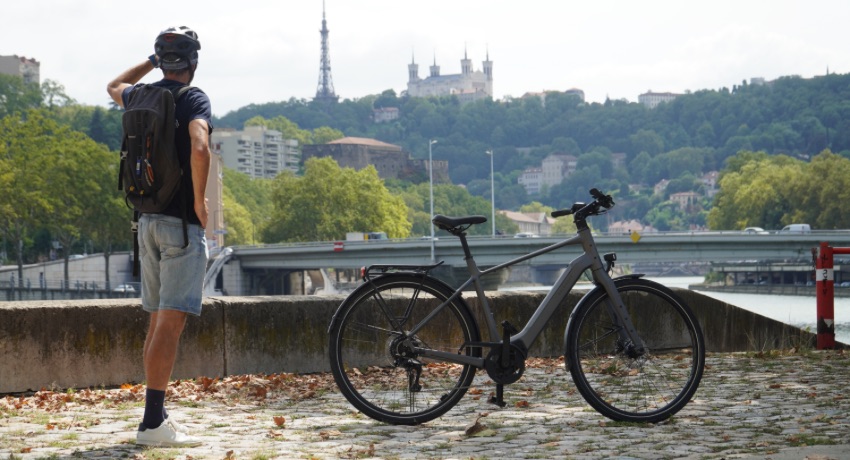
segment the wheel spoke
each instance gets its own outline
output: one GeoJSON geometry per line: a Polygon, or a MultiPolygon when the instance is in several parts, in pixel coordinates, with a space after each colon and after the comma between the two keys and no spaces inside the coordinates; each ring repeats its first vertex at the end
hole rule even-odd
{"type": "MultiPolygon", "coordinates": [[[[373,280],[370,291],[350,298],[341,306],[331,330],[331,367],[340,390],[352,404],[367,415],[385,422],[407,424],[420,423],[437,417],[451,408],[465,393],[474,376],[475,369],[468,365],[439,362],[421,355],[421,349],[457,352],[466,343],[479,340],[478,330],[465,304],[455,299],[433,313],[451,294],[427,281],[409,276],[389,276],[373,280]],[[428,321],[413,336],[406,331],[432,314],[433,318],[428,321]]],[[[469,355],[480,354],[480,350],[467,348],[463,351],[469,355]]]]}
{"type": "Polygon", "coordinates": [[[646,348],[640,353],[635,353],[629,344],[624,344],[607,303],[607,296],[601,291],[577,312],[575,322],[568,333],[568,339],[572,345],[567,351],[569,369],[581,393],[591,405],[609,418],[627,421],[660,421],[679,411],[689,400],[700,380],[704,355],[701,333],[689,309],[674,295],[662,286],[643,280],[620,281],[619,291],[634,325],[646,348]]]}

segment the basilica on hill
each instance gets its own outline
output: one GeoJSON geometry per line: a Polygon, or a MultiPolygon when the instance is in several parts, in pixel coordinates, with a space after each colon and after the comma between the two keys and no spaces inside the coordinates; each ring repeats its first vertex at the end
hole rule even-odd
{"type": "Polygon", "coordinates": [[[408,66],[409,78],[406,91],[401,94],[413,97],[428,97],[454,95],[462,102],[466,102],[493,97],[493,85],[492,62],[489,58],[489,51],[483,63],[482,70],[474,71],[471,61],[464,50],[464,57],[461,61],[461,74],[441,75],[435,56],[434,63],[430,68],[430,75],[423,79],[419,77],[419,67],[414,58],[408,66]]]}

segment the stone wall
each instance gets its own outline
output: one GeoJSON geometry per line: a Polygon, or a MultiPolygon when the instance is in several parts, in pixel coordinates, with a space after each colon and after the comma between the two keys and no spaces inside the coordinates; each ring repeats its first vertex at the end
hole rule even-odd
{"type": "MultiPolygon", "coordinates": [[[[109,387],[144,380],[141,355],[147,327],[147,314],[141,310],[139,299],[114,299],[40,302],[0,303],[0,393],[22,392],[47,388],[109,387]]],[[[173,375],[177,379],[255,373],[307,373],[328,371],[327,328],[343,296],[274,296],[270,297],[205,297],[202,316],[189,318],[181,343],[173,375]]],[[[814,344],[814,335],[763,317],[691,291],[679,289],[678,293],[694,308],[705,331],[708,351],[752,351],[814,344]]],[[[490,292],[489,297],[497,319],[506,319],[516,326],[523,326],[543,297],[543,293],[521,292],[490,292]]],[[[537,356],[559,356],[563,354],[563,336],[570,310],[581,297],[581,293],[572,293],[568,300],[569,306],[558,311],[529,352],[537,356]]],[[[467,293],[468,302],[474,311],[478,311],[476,300],[467,293]]],[[[485,340],[484,322],[479,318],[485,340]]]]}

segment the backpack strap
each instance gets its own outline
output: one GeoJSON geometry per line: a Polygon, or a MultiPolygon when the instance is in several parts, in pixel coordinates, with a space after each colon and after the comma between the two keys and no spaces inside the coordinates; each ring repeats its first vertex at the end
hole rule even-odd
{"type": "MultiPolygon", "coordinates": [[[[179,190],[178,193],[180,196],[180,205],[182,217],[182,226],[184,241],[183,249],[189,246],[188,231],[188,209],[189,205],[187,202],[187,194],[185,190],[179,190]]],[[[176,92],[172,90],[172,93],[174,97],[175,107],[180,97],[194,87],[190,85],[186,85],[179,88],[176,92]]],[[[181,188],[186,187],[186,180],[184,175],[181,181],[181,188]]],[[[181,170],[185,169],[181,164],[181,170]]]]}
{"type": "Polygon", "coordinates": [[[140,273],[139,247],[138,232],[138,227],[139,223],[140,213],[134,210],[133,215],[133,219],[131,223],[131,228],[133,235],[133,256],[132,275],[134,278],[139,277],[140,273]]]}

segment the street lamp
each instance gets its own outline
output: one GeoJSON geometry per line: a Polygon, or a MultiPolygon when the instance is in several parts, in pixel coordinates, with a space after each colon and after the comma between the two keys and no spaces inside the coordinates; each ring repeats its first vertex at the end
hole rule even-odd
{"type": "Polygon", "coordinates": [[[495,209],[494,186],[494,153],[491,149],[485,152],[490,157],[491,169],[491,190],[492,230],[492,235],[495,239],[496,233],[496,226],[495,209]]]}
{"type": "Polygon", "coordinates": [[[437,143],[437,140],[431,139],[429,142],[429,169],[430,209],[430,215],[429,220],[430,224],[431,254],[431,260],[433,264],[435,262],[434,225],[432,221],[434,214],[433,180],[433,171],[432,148],[433,144],[437,143]]]}

